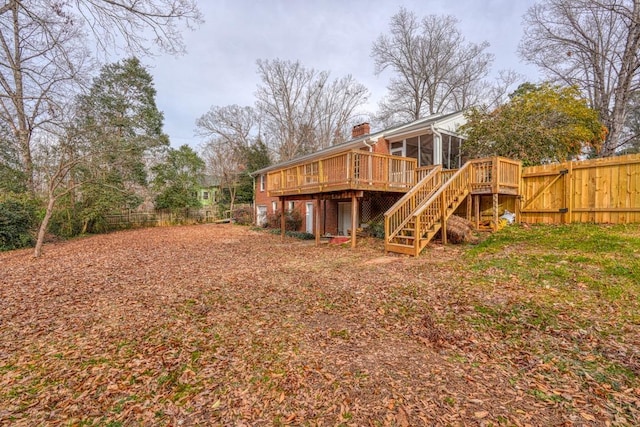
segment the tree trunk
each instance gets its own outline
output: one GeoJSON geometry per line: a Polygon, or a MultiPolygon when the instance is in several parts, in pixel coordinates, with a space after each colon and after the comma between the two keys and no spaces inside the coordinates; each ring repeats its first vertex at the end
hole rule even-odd
{"type": "Polygon", "coordinates": [[[230,215],[234,214],[233,213],[235,201],[236,193],[236,189],[235,185],[233,185],[229,187],[230,199],[230,215]]]}
{"type": "Polygon", "coordinates": [[[12,11],[13,25],[13,36],[14,42],[12,58],[13,64],[12,70],[15,87],[13,93],[9,93],[16,110],[16,121],[14,129],[14,133],[17,138],[20,150],[20,154],[27,180],[27,188],[31,195],[35,195],[34,177],[33,162],[30,145],[32,133],[25,109],[25,96],[24,92],[22,51],[19,44],[21,28],[18,15],[19,1],[9,2],[12,11]]]}
{"type": "Polygon", "coordinates": [[[49,198],[46,210],[45,215],[39,229],[36,244],[34,253],[34,257],[40,257],[42,253],[42,248],[45,235],[48,228],[48,224],[52,215],[54,206],[55,204],[56,198],[53,194],[49,194],[49,198]]]}

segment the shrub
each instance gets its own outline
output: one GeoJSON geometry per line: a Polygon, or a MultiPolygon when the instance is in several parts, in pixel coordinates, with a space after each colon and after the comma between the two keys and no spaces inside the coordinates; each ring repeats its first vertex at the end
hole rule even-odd
{"type": "Polygon", "coordinates": [[[253,220],[253,215],[252,208],[248,207],[242,207],[240,208],[234,209],[231,216],[234,222],[241,225],[248,225],[252,224],[253,220]]]}
{"type": "MultiPolygon", "coordinates": [[[[284,232],[286,236],[291,237],[297,238],[301,240],[311,240],[315,239],[315,235],[310,233],[304,232],[294,231],[288,230],[284,232]]],[[[276,234],[277,235],[281,234],[281,229],[277,228],[272,228],[268,231],[272,234],[276,234]]]]}
{"type": "MultiPolygon", "coordinates": [[[[300,213],[294,210],[286,212],[285,217],[285,230],[292,231],[297,231],[300,227],[302,223],[302,219],[300,213]]],[[[281,225],[281,212],[279,211],[274,214],[268,214],[267,221],[269,228],[275,228],[279,229],[281,225]]]]}
{"type": "Polygon", "coordinates": [[[36,224],[36,209],[33,201],[24,201],[17,199],[0,200],[0,251],[4,251],[32,246],[35,240],[33,230],[36,224]]]}
{"type": "Polygon", "coordinates": [[[367,231],[368,235],[375,238],[382,239],[385,237],[384,221],[380,222],[381,221],[372,221],[368,223],[367,231]]]}

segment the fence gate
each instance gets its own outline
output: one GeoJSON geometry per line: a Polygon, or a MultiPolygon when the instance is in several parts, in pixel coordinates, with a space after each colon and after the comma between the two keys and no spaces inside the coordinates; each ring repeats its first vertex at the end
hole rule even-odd
{"type": "Polygon", "coordinates": [[[527,168],[527,172],[522,174],[522,186],[521,191],[522,199],[520,212],[524,221],[538,222],[571,223],[571,208],[570,204],[571,186],[571,164],[563,163],[564,164],[547,165],[531,168],[527,168]],[[540,221],[540,216],[549,219],[540,221]]]}

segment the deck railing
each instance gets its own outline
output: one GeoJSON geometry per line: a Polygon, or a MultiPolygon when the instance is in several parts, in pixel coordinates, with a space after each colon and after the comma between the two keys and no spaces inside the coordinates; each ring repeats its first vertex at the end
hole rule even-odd
{"type": "Polygon", "coordinates": [[[449,207],[454,199],[458,199],[462,194],[482,192],[486,189],[495,193],[501,192],[508,193],[515,188],[517,194],[520,177],[520,162],[499,157],[469,161],[460,169],[442,170],[442,188],[436,192],[417,209],[414,215],[419,217],[420,227],[416,226],[417,229],[422,228],[422,232],[432,227],[435,222],[440,221],[445,208],[449,207]]]}
{"type": "Polygon", "coordinates": [[[442,170],[438,167],[421,168],[416,172],[418,177],[424,176],[419,183],[385,213],[385,231],[386,247],[398,243],[405,248],[401,252],[417,255],[465,198],[469,194],[499,193],[508,194],[517,194],[520,177],[520,162],[494,156],[493,158],[475,160],[465,163],[462,168],[453,170],[442,170]],[[412,248],[406,246],[410,241],[412,248]]]}
{"type": "MultiPolygon", "coordinates": [[[[413,214],[415,221],[416,236],[421,237],[446,215],[446,209],[454,203],[454,199],[456,199],[467,192],[474,169],[473,163],[468,162],[462,168],[457,170],[448,178],[443,177],[442,185],[437,191],[432,194],[430,198],[423,203],[413,214]]],[[[418,237],[416,244],[420,245],[420,240],[418,237]]]]}
{"type": "Polygon", "coordinates": [[[406,192],[416,183],[416,159],[373,153],[360,150],[352,150],[324,158],[302,163],[268,173],[267,182],[269,194],[272,196],[298,194],[308,194],[353,189],[406,192]]]}
{"type": "Polygon", "coordinates": [[[492,158],[474,160],[468,163],[473,164],[473,171],[471,179],[471,192],[475,194],[489,194],[493,193],[512,194],[518,194],[520,180],[521,162],[501,157],[494,157],[492,158]]]}
{"type": "Polygon", "coordinates": [[[392,206],[385,214],[385,234],[388,240],[393,239],[411,218],[411,214],[422,202],[430,197],[441,185],[441,179],[442,165],[438,165],[428,168],[420,168],[428,173],[409,191],[392,206]]]}

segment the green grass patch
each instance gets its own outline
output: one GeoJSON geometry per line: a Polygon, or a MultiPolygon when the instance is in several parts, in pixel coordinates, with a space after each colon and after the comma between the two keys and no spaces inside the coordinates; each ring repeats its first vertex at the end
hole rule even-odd
{"type": "MultiPolygon", "coordinates": [[[[587,382],[594,381],[616,391],[637,384],[639,374],[633,361],[628,361],[615,350],[621,341],[612,342],[624,337],[637,326],[640,308],[640,225],[599,226],[592,224],[574,224],[558,226],[511,226],[493,234],[480,244],[467,250],[462,258],[461,267],[469,279],[468,289],[475,290],[472,302],[473,310],[464,316],[464,321],[480,332],[500,333],[505,351],[514,356],[526,349],[521,357],[513,360],[528,360],[528,369],[537,369],[552,381],[562,375],[573,375],[587,382]],[[500,293],[503,286],[509,287],[506,294],[500,293]],[[504,294],[501,298],[494,298],[495,294],[504,294]]],[[[529,394],[541,401],[557,403],[563,399],[558,396],[533,388],[529,394]]]]}
{"type": "Polygon", "coordinates": [[[517,226],[508,227],[492,235],[480,244],[466,252],[464,259],[467,269],[476,276],[475,281],[479,283],[491,283],[515,278],[526,287],[533,289],[538,287],[563,289],[567,300],[574,300],[587,290],[591,290],[596,298],[603,297],[610,301],[626,300],[637,303],[640,292],[640,248],[639,225],[603,226],[584,224],[558,226],[535,226],[528,228],[517,226]]]}

